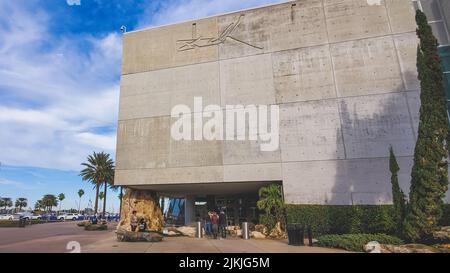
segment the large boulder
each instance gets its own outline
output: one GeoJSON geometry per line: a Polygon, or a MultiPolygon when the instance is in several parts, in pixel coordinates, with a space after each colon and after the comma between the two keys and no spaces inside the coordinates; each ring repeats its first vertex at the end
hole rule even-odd
{"type": "Polygon", "coordinates": [[[78,222],[77,225],[77,226],[82,227],[84,227],[91,224],[90,221],[80,221],[82,222],[78,222]]]}
{"type": "Polygon", "coordinates": [[[438,241],[443,242],[450,242],[450,227],[441,227],[441,229],[433,233],[433,238],[438,241]]]}
{"type": "Polygon", "coordinates": [[[176,232],[177,231],[185,236],[194,237],[195,237],[196,233],[196,227],[188,226],[183,226],[176,228],[176,232]]]}
{"type": "Polygon", "coordinates": [[[88,224],[84,226],[84,229],[88,231],[96,231],[107,230],[108,228],[109,227],[105,224],[88,224]]]}
{"type": "Polygon", "coordinates": [[[168,228],[163,229],[163,232],[164,236],[172,237],[185,236],[175,228],[170,227],[168,228]]]}
{"type": "Polygon", "coordinates": [[[163,236],[158,233],[154,232],[135,232],[129,231],[122,229],[120,229],[116,231],[117,240],[120,242],[160,242],[163,240],[163,236]]]}
{"type": "Polygon", "coordinates": [[[282,229],[281,224],[279,221],[274,228],[271,231],[269,235],[269,237],[279,239],[286,239],[287,237],[287,236],[286,232],[282,229]]]}
{"type": "Polygon", "coordinates": [[[364,251],[368,253],[381,253],[381,244],[376,241],[372,241],[368,243],[364,246],[364,251]]]}
{"type": "Polygon", "coordinates": [[[151,191],[127,189],[126,193],[124,195],[122,200],[122,204],[121,219],[119,223],[118,228],[124,229],[131,232],[131,226],[130,224],[132,212],[134,211],[138,212],[136,214],[139,219],[144,219],[147,224],[147,229],[151,231],[162,231],[164,223],[163,224],[164,220],[162,212],[158,202],[158,198],[155,193],[151,191]]]}
{"type": "Polygon", "coordinates": [[[264,234],[258,231],[254,231],[252,232],[251,233],[251,237],[255,238],[256,239],[264,239],[267,237],[264,234]]]}
{"type": "Polygon", "coordinates": [[[374,241],[370,242],[364,246],[364,251],[370,253],[438,253],[442,252],[440,249],[425,245],[421,244],[417,244],[395,245],[391,245],[379,244],[378,242],[374,241]]]}

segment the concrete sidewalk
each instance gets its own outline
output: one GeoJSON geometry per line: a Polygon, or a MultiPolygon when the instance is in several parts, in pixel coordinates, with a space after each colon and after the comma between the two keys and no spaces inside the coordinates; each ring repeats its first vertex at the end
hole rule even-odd
{"type": "Polygon", "coordinates": [[[100,252],[115,253],[345,253],[346,251],[335,249],[301,246],[302,247],[288,245],[286,240],[253,239],[251,240],[234,239],[217,240],[204,238],[200,239],[185,237],[166,237],[162,242],[156,243],[134,242],[136,243],[121,242],[117,242],[113,232],[110,237],[82,247],[81,251],[84,253],[96,253],[100,252]]]}

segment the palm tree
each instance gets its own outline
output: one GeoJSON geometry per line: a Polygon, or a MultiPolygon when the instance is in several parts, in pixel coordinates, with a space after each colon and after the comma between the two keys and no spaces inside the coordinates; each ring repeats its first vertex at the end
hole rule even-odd
{"type": "Polygon", "coordinates": [[[93,155],[89,155],[86,163],[80,164],[85,167],[80,173],[80,175],[84,181],[88,181],[94,184],[96,191],[96,196],[95,201],[94,212],[97,213],[98,211],[98,203],[100,187],[105,182],[105,190],[107,186],[108,176],[109,178],[114,169],[114,163],[110,158],[109,154],[103,152],[99,153],[94,152],[93,155]]]}
{"type": "Polygon", "coordinates": [[[8,207],[12,207],[13,205],[12,199],[10,198],[4,197],[0,199],[0,205],[2,208],[3,206],[6,213],[7,206],[8,207]]]}
{"type": "Polygon", "coordinates": [[[35,207],[35,210],[40,210],[45,208],[45,206],[42,200],[37,200],[34,207],[35,207]]]}
{"type": "Polygon", "coordinates": [[[103,206],[103,210],[102,215],[104,216],[106,213],[106,204],[107,188],[109,187],[115,191],[117,190],[117,187],[114,187],[114,165],[112,164],[108,170],[106,174],[104,185],[104,191],[103,206]]]}
{"type": "Polygon", "coordinates": [[[61,211],[62,202],[65,198],[65,194],[64,193],[60,193],[58,196],[58,200],[61,201],[59,203],[60,207],[59,211],[61,211]]]}
{"type": "Polygon", "coordinates": [[[105,196],[104,192],[100,192],[99,195],[100,203],[105,197],[105,196]]]}
{"type": "Polygon", "coordinates": [[[22,208],[27,206],[28,204],[28,200],[25,198],[17,198],[15,202],[15,207],[19,209],[18,211],[20,212],[22,208]]]}
{"type": "Polygon", "coordinates": [[[58,200],[56,196],[51,194],[47,194],[42,198],[42,202],[46,211],[51,211],[54,206],[55,208],[58,204],[58,200]]]}
{"type": "Polygon", "coordinates": [[[119,200],[120,200],[119,211],[119,219],[121,216],[122,200],[123,198],[123,188],[121,185],[120,190],[120,192],[118,196],[119,200]]]}
{"type": "Polygon", "coordinates": [[[280,221],[280,224],[284,225],[284,203],[283,198],[282,189],[281,185],[276,184],[272,184],[265,187],[260,188],[259,193],[259,201],[257,201],[257,206],[260,210],[264,210],[266,214],[266,220],[269,220],[271,225],[277,224],[275,223],[280,221]]]}
{"type": "Polygon", "coordinates": [[[79,203],[79,207],[78,211],[80,214],[81,203],[81,199],[82,197],[85,193],[83,189],[81,189],[78,191],[79,201],[80,199],[79,203]]]}

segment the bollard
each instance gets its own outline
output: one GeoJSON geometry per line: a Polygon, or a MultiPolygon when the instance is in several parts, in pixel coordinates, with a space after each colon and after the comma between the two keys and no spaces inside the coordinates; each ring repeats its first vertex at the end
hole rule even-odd
{"type": "Polygon", "coordinates": [[[199,222],[196,222],[196,238],[202,238],[203,236],[202,228],[202,224],[199,220],[199,222]]]}
{"type": "Polygon", "coordinates": [[[242,225],[242,236],[244,240],[248,240],[250,239],[250,235],[249,230],[248,222],[243,222],[242,225]]]}

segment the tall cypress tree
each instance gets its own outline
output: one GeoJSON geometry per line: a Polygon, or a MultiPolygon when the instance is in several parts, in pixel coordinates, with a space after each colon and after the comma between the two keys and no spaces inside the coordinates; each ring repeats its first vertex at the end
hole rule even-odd
{"type": "Polygon", "coordinates": [[[394,209],[394,219],[396,223],[396,228],[397,234],[402,235],[403,229],[403,222],[405,218],[406,210],[406,206],[405,195],[401,189],[399,185],[398,178],[398,171],[400,170],[392,147],[390,147],[390,160],[389,165],[391,173],[391,182],[393,199],[394,209]]]}
{"type": "Polygon", "coordinates": [[[412,241],[419,241],[428,239],[436,227],[441,214],[443,199],[448,188],[448,182],[447,141],[449,130],[441,64],[437,48],[438,44],[437,39],[433,36],[431,27],[427,24],[427,19],[424,13],[418,10],[416,14],[416,20],[418,27],[417,32],[420,42],[417,53],[417,66],[421,89],[421,103],[418,139],[415,147],[414,162],[411,175],[410,202],[409,210],[404,225],[404,231],[407,238],[412,241]]]}

